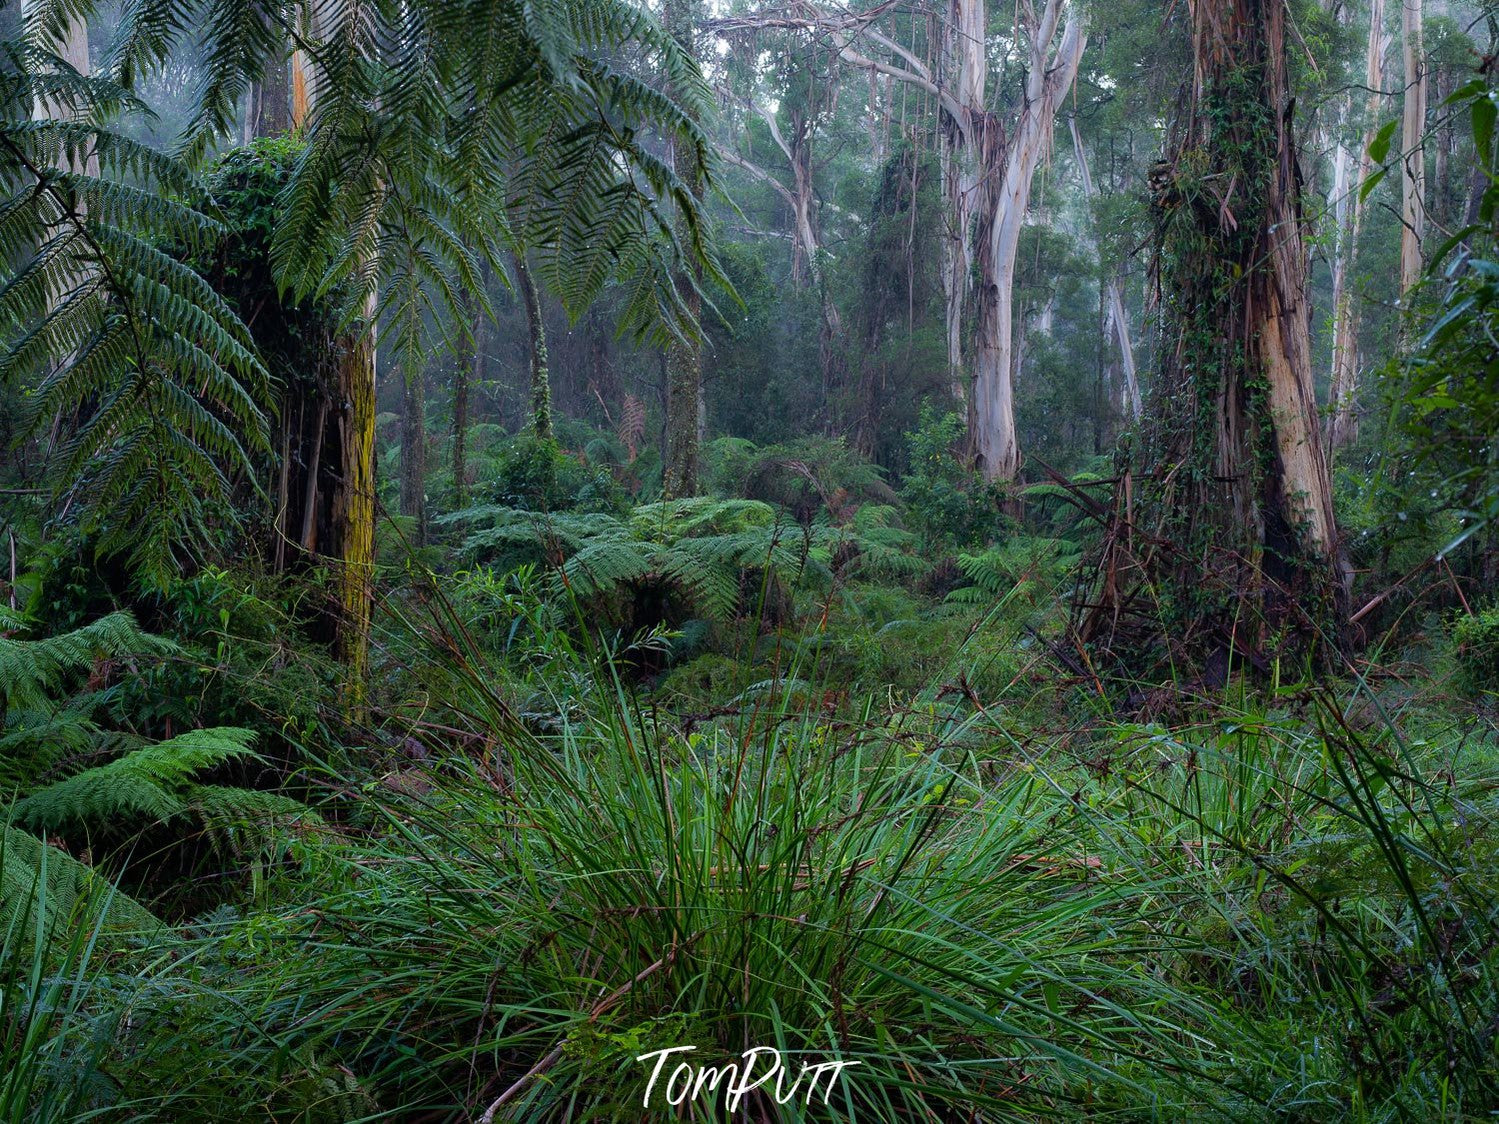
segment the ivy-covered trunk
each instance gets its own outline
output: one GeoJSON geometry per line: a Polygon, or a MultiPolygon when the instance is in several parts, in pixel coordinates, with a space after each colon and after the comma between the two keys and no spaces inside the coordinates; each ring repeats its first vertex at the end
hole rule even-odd
{"type": "Polygon", "coordinates": [[[553,433],[549,368],[545,328],[539,293],[524,255],[516,253],[513,257],[516,284],[521,296],[526,316],[529,343],[528,364],[530,383],[530,414],[532,431],[541,440],[551,440],[553,433]]]}
{"type": "Polygon", "coordinates": [[[1142,610],[1153,635],[1137,637],[1157,652],[1166,644],[1176,667],[1199,665],[1222,674],[1246,661],[1267,668],[1276,654],[1309,650],[1335,630],[1341,587],[1329,472],[1322,451],[1311,367],[1306,256],[1285,58],[1286,8],[1279,0],[1197,0],[1190,7],[1195,76],[1173,130],[1174,144],[1151,176],[1158,242],[1157,268],[1166,321],[1161,370],[1145,435],[1145,473],[1121,490],[1119,525],[1107,540],[1100,594],[1084,632],[1104,641],[1135,610],[1142,610]]]}

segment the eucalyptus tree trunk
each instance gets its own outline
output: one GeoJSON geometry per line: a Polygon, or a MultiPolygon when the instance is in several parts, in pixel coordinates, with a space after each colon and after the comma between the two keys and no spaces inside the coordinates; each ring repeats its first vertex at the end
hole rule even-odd
{"type": "Polygon", "coordinates": [[[1426,72],[1422,33],[1423,15],[1422,0],[1402,0],[1402,44],[1405,83],[1401,134],[1402,160],[1402,226],[1400,272],[1402,302],[1406,303],[1409,292],[1419,279],[1422,267],[1421,246],[1425,225],[1425,199],[1424,138],[1426,105],[1426,72]]]}
{"type": "Polygon", "coordinates": [[[950,0],[946,19],[941,19],[937,74],[913,53],[867,25],[858,33],[900,60],[900,65],[870,57],[855,49],[847,32],[814,9],[807,26],[827,29],[844,60],[910,84],[935,98],[939,109],[945,227],[941,270],[949,376],[953,397],[969,402],[970,444],[988,480],[1013,480],[1020,457],[1015,433],[1012,368],[1014,258],[1035,169],[1048,144],[1056,110],[1077,72],[1085,39],[1074,0],[1047,0],[1039,15],[1030,3],[1016,13],[1028,40],[1027,72],[1019,104],[998,115],[986,106],[988,23],[984,0],[950,0]],[[967,394],[962,342],[967,289],[974,266],[978,271],[978,303],[972,395],[967,394]],[[1057,40],[1065,10],[1066,28],[1057,40]]]}
{"type": "Polygon", "coordinates": [[[970,427],[978,468],[990,482],[1011,482],[1018,473],[1020,458],[1015,422],[1013,372],[1013,289],[1017,250],[1035,169],[1050,143],[1055,114],[1078,70],[1086,38],[1076,6],[1061,0],[1049,0],[1036,19],[1024,8],[1030,48],[1029,63],[1021,104],[1007,139],[994,115],[986,115],[982,129],[975,129],[983,175],[977,248],[978,308],[970,427]],[[1064,9],[1069,17],[1059,40],[1055,40],[1064,9]]]}
{"type": "MultiPolygon", "coordinates": [[[[87,76],[91,71],[88,23],[84,18],[75,17],[68,19],[60,35],[50,39],[44,46],[80,75],[87,76]]],[[[32,117],[37,120],[69,120],[74,112],[65,105],[39,97],[32,107],[32,117]]],[[[98,169],[97,156],[90,154],[85,161],[75,163],[70,171],[96,176],[98,169]]],[[[27,0],[23,8],[23,23],[30,24],[40,0],[27,0]]],[[[28,25],[27,33],[32,34],[34,29],[28,25]]]]}
{"type": "Polygon", "coordinates": [[[553,428],[546,334],[540,295],[524,255],[517,253],[512,256],[517,287],[521,295],[526,316],[529,344],[528,360],[530,400],[530,425],[535,436],[543,440],[552,440],[553,428]]]}
{"type": "MultiPolygon", "coordinates": [[[[984,181],[985,141],[993,126],[986,105],[987,57],[987,15],[984,0],[950,0],[947,19],[941,22],[939,73],[943,85],[950,91],[950,99],[939,99],[940,140],[939,157],[945,206],[941,275],[944,299],[944,321],[951,392],[956,401],[967,401],[968,383],[963,360],[964,309],[972,272],[974,226],[984,181]]],[[[990,157],[995,145],[991,137],[990,157]]]]}
{"type": "Polygon", "coordinates": [[[1338,545],[1328,466],[1322,453],[1310,358],[1310,316],[1296,154],[1285,56],[1286,8],[1282,0],[1191,0],[1194,65],[1189,106],[1174,132],[1173,150],[1151,178],[1167,324],[1160,381],[1145,445],[1149,474],[1140,481],[1130,528],[1149,520],[1151,542],[1138,547],[1145,562],[1110,562],[1110,573],[1141,572],[1170,618],[1159,625],[1171,642],[1209,655],[1221,667],[1247,658],[1261,661],[1271,641],[1288,649],[1316,646],[1341,605],[1338,545]]]}
{"type": "MultiPolygon", "coordinates": [[[[1126,316],[1119,277],[1115,271],[1104,282],[1104,300],[1108,330],[1113,337],[1118,350],[1120,383],[1118,390],[1119,403],[1132,421],[1138,422],[1142,414],[1142,403],[1128,321],[1126,316]]],[[[1069,125],[1085,197],[1091,205],[1096,195],[1086,152],[1075,116],[1070,116],[1069,125]]]]}
{"type": "Polygon", "coordinates": [[[1341,142],[1337,150],[1339,175],[1335,175],[1334,200],[1338,221],[1338,235],[1332,269],[1333,291],[1333,350],[1329,397],[1332,410],[1328,425],[1329,448],[1343,447],[1357,438],[1357,417],[1355,410],[1358,381],[1358,316],[1353,304],[1349,277],[1356,264],[1364,210],[1363,187],[1374,168],[1369,148],[1377,132],[1384,77],[1384,58],[1388,47],[1384,0],[1372,0],[1366,53],[1365,82],[1368,91],[1363,132],[1355,171],[1350,179],[1351,159],[1341,142]]]}
{"type": "MultiPolygon", "coordinates": [[[[696,495],[699,490],[699,460],[704,413],[701,346],[695,335],[676,337],[667,345],[664,361],[666,380],[666,443],[662,485],[664,497],[670,499],[696,495]]],[[[696,56],[692,0],[667,0],[664,13],[666,29],[689,55],[696,56]]],[[[702,171],[693,152],[686,146],[673,146],[672,159],[675,173],[698,196],[702,190],[702,171]]],[[[701,300],[695,277],[682,272],[675,280],[683,303],[694,321],[700,312],[701,300]]]]}

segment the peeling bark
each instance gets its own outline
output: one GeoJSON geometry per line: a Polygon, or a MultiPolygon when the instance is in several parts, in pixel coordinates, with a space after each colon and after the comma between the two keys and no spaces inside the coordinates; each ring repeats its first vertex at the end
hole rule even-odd
{"type": "Polygon", "coordinates": [[[978,312],[970,425],[978,470],[991,482],[1011,482],[1019,472],[1020,456],[1015,423],[1012,367],[1013,289],[1017,250],[1035,169],[1049,145],[1056,111],[1077,73],[1086,39],[1077,9],[1060,0],[1049,0],[1039,19],[1029,23],[1030,57],[1023,98],[1011,138],[1004,138],[996,120],[985,124],[978,147],[985,172],[978,241],[978,312]],[[1053,43],[1065,7],[1068,11],[1067,23],[1053,49],[1053,43]]]}

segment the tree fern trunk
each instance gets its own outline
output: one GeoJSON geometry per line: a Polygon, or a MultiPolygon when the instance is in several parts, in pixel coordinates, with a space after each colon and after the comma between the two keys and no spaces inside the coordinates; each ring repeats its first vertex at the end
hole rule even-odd
{"type": "Polygon", "coordinates": [[[417,370],[403,380],[402,393],[400,505],[401,514],[413,520],[411,539],[416,545],[424,545],[426,540],[425,481],[426,471],[426,417],[425,370],[417,370]]]}
{"type": "Polygon", "coordinates": [[[523,300],[529,336],[530,412],[532,430],[538,438],[551,441],[553,434],[551,395],[545,327],[539,293],[524,256],[516,253],[513,257],[517,285],[523,300]]]}

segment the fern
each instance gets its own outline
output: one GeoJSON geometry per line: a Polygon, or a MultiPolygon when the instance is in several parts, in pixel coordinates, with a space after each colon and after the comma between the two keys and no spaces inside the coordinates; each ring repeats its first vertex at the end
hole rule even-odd
{"type": "MultiPolygon", "coordinates": [[[[32,432],[67,422],[49,464],[59,508],[95,539],[100,553],[125,555],[132,570],[160,583],[182,561],[212,515],[226,510],[231,476],[250,469],[249,452],[266,447],[265,373],[247,330],[216,292],[177,255],[200,251],[219,234],[219,224],[189,201],[203,197],[199,184],[185,167],[94,121],[143,108],[115,83],[76,73],[37,36],[0,43],[4,110],[0,110],[0,320],[7,328],[0,378],[25,390],[23,426],[32,432]],[[48,105],[54,119],[31,120],[32,104],[48,105]]],[[[45,9],[35,15],[34,29],[49,26],[45,9]]]]}
{"type": "Polygon", "coordinates": [[[91,899],[103,905],[102,928],[144,933],[159,930],[163,924],[142,905],[111,887],[105,878],[91,867],[70,857],[64,852],[12,826],[0,826],[0,933],[10,932],[22,925],[33,933],[50,918],[53,923],[67,924],[80,904],[91,899]]]}
{"type": "Polygon", "coordinates": [[[69,633],[38,639],[20,639],[2,632],[19,630],[25,622],[19,614],[0,608],[0,702],[5,712],[19,709],[51,711],[51,703],[72,678],[91,672],[97,660],[118,660],[134,656],[164,656],[178,651],[170,641],[142,633],[129,611],[117,611],[69,633]]]}
{"type": "Polygon", "coordinates": [[[191,779],[199,772],[232,761],[256,757],[250,747],[254,735],[243,729],[220,727],[192,731],[158,743],[140,747],[104,765],[92,767],[32,792],[11,806],[15,822],[39,831],[54,831],[81,823],[117,826],[145,819],[167,823],[189,811],[191,779]]]}
{"type": "Polygon", "coordinates": [[[553,566],[553,595],[571,594],[585,600],[604,598],[624,588],[657,582],[673,589],[704,618],[721,621],[730,618],[739,606],[743,575],[763,571],[789,586],[828,576],[824,561],[832,534],[825,528],[810,532],[786,520],[767,503],[696,497],[643,505],[624,518],[603,514],[570,513],[547,515],[488,505],[456,514],[450,522],[490,522],[489,527],[470,533],[463,548],[479,560],[529,550],[535,560],[553,566]]]}
{"type": "Polygon", "coordinates": [[[1080,556],[1080,547],[1065,539],[1018,537],[978,554],[959,554],[957,561],[958,569],[971,584],[948,594],[948,601],[964,604],[978,604],[1009,596],[1027,598],[1053,591],[1075,567],[1080,556]]]}
{"type": "MultiPolygon", "coordinates": [[[[7,812],[13,823],[42,832],[106,828],[116,835],[151,822],[197,821],[215,843],[238,853],[263,851],[282,835],[290,820],[317,819],[302,803],[276,794],[198,783],[199,774],[230,762],[257,759],[251,749],[252,733],[238,728],[197,729],[151,745],[131,733],[100,728],[95,715],[110,698],[110,688],[94,686],[100,664],[175,654],[177,646],[140,631],[128,613],[120,612],[60,636],[28,640],[0,635],[0,766],[1,800],[20,793],[7,812]]],[[[24,622],[17,615],[0,610],[0,623],[16,629],[24,622]]]]}

